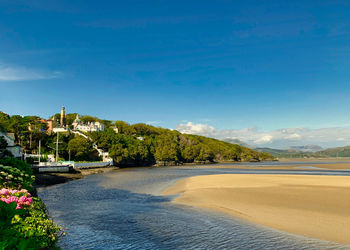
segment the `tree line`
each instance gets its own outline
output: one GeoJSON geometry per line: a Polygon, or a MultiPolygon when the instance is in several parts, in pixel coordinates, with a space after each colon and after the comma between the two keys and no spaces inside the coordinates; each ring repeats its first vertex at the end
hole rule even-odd
{"type": "MultiPolygon", "coordinates": [[[[98,121],[106,125],[105,131],[86,133],[92,140],[70,133],[59,133],[59,155],[62,159],[81,160],[98,160],[99,158],[96,150],[92,148],[93,143],[106,152],[112,157],[116,165],[123,166],[138,166],[158,164],[162,165],[188,163],[218,162],[227,161],[255,161],[270,160],[274,158],[270,153],[258,152],[248,148],[211,138],[195,135],[183,134],[177,131],[149,125],[142,123],[132,124],[122,121],[113,121],[102,120],[92,116],[83,116],[79,119],[83,121],[98,121]]],[[[57,134],[51,134],[46,133],[46,124],[40,122],[40,117],[36,116],[10,116],[0,111],[0,131],[11,132],[15,134],[16,142],[23,146],[28,152],[37,153],[38,145],[38,141],[41,140],[42,150],[43,154],[55,153],[57,134]]],[[[71,125],[77,113],[67,114],[67,124],[71,125]]],[[[58,119],[58,113],[53,117],[58,119]]]]}
{"type": "Polygon", "coordinates": [[[232,161],[252,161],[273,160],[272,154],[254,151],[248,148],[215,139],[196,135],[183,134],[175,130],[166,129],[141,123],[131,125],[123,121],[116,121],[114,125],[119,130],[116,134],[113,129],[108,128],[102,132],[92,132],[90,135],[99,148],[109,152],[110,155],[118,165],[142,165],[176,163],[194,163],[232,161]]]}

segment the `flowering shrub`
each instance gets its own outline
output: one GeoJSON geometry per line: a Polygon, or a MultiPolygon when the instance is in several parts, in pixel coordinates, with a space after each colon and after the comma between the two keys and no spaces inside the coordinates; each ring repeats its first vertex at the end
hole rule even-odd
{"type": "Polygon", "coordinates": [[[0,157],[0,165],[15,167],[15,168],[20,170],[29,175],[32,175],[33,173],[33,171],[29,164],[26,163],[22,161],[15,158],[5,158],[1,159],[0,157]]]}
{"type": "Polygon", "coordinates": [[[34,249],[54,247],[60,235],[60,228],[55,225],[48,217],[46,213],[46,207],[40,199],[35,197],[31,197],[31,195],[26,189],[16,190],[2,188],[0,192],[0,249],[34,249]]]}
{"type": "Polygon", "coordinates": [[[22,187],[29,190],[32,190],[32,184],[35,180],[35,176],[34,175],[30,175],[23,171],[14,167],[0,165],[0,187],[4,187],[16,189],[21,189],[22,187]]]}
{"type": "Polygon", "coordinates": [[[16,202],[16,209],[21,209],[32,204],[33,200],[32,202],[31,194],[25,189],[17,190],[5,189],[1,189],[0,192],[0,200],[8,204],[9,204],[12,202],[16,202]]]}
{"type": "MultiPolygon", "coordinates": [[[[49,218],[44,203],[38,197],[32,197],[30,190],[36,191],[32,185],[35,178],[32,174],[32,169],[28,168],[29,165],[16,159],[5,159],[10,166],[6,166],[0,165],[0,249],[52,249],[56,248],[56,243],[60,234],[61,229],[54,224],[49,218]],[[18,167],[14,164],[18,163],[18,167]]],[[[5,162],[1,158],[0,163],[5,162]]]]}

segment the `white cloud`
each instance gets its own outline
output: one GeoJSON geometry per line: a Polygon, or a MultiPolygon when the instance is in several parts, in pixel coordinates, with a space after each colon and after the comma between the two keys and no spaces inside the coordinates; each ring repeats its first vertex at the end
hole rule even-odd
{"type": "Polygon", "coordinates": [[[302,138],[302,136],[300,134],[294,133],[292,134],[291,134],[285,137],[287,139],[293,139],[298,140],[302,138]]]}
{"type": "Polygon", "coordinates": [[[1,63],[0,64],[0,81],[16,81],[35,80],[48,79],[57,78],[60,74],[61,73],[56,71],[54,72],[48,73],[42,72],[27,68],[24,67],[12,66],[1,63]]]}
{"type": "Polygon", "coordinates": [[[196,124],[192,122],[188,122],[186,123],[177,125],[176,130],[184,133],[201,135],[221,139],[229,138],[241,140],[253,146],[262,147],[286,148],[292,146],[308,145],[313,144],[325,147],[332,147],[350,145],[350,128],[346,127],[323,128],[319,129],[310,129],[297,127],[295,128],[289,128],[267,131],[260,131],[255,127],[240,129],[229,129],[219,130],[214,127],[207,124],[196,124]]]}
{"type": "Polygon", "coordinates": [[[260,138],[254,141],[256,145],[257,144],[260,144],[269,143],[273,140],[273,136],[269,135],[265,135],[260,138]]]}
{"type": "Polygon", "coordinates": [[[175,128],[178,130],[182,132],[182,133],[193,134],[210,134],[214,132],[215,132],[215,128],[211,126],[204,124],[195,124],[191,122],[187,122],[187,124],[180,124],[175,128]]]}

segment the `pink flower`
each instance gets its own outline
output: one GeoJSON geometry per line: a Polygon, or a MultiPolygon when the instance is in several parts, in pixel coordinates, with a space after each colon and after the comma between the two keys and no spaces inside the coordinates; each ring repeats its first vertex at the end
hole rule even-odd
{"type": "Polygon", "coordinates": [[[18,190],[5,189],[1,189],[0,191],[0,195],[6,196],[0,198],[0,201],[7,202],[5,203],[9,204],[13,202],[16,202],[17,206],[16,205],[16,209],[22,209],[24,205],[28,206],[33,203],[33,201],[31,197],[31,195],[28,191],[24,189],[18,190]],[[15,194],[21,197],[12,196],[15,194]],[[9,197],[7,196],[12,195],[9,197]]]}
{"type": "Polygon", "coordinates": [[[20,192],[17,190],[9,190],[10,194],[14,194],[20,192]]]}
{"type": "Polygon", "coordinates": [[[17,203],[18,202],[18,198],[14,196],[10,196],[7,200],[8,200],[8,204],[12,202],[16,202],[17,203]]]}
{"type": "Polygon", "coordinates": [[[1,198],[1,201],[6,202],[8,204],[10,204],[12,202],[16,202],[17,203],[18,202],[18,198],[14,196],[10,196],[9,198],[1,198]]]}
{"type": "Polygon", "coordinates": [[[4,188],[0,190],[0,195],[7,195],[5,196],[9,195],[9,189],[4,189],[4,188]]]}
{"type": "Polygon", "coordinates": [[[32,202],[32,198],[28,198],[24,196],[23,196],[19,198],[19,202],[20,204],[30,206],[28,205],[32,204],[33,200],[32,202]]]}
{"type": "Polygon", "coordinates": [[[27,201],[28,200],[27,197],[23,196],[22,195],[19,199],[19,202],[23,203],[27,201]]]}
{"type": "Polygon", "coordinates": [[[24,192],[25,193],[29,191],[25,189],[21,189],[20,192],[24,192]]]}

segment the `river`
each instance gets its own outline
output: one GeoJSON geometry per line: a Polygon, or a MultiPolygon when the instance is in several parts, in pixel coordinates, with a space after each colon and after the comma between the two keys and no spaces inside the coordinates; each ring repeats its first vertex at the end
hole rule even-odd
{"type": "MultiPolygon", "coordinates": [[[[244,169],[230,168],[230,164],[225,164],[225,168],[219,168],[219,165],[151,168],[134,168],[112,171],[107,173],[88,176],[83,179],[53,186],[39,189],[39,197],[43,199],[53,220],[65,229],[66,235],[59,240],[59,246],[63,249],[328,249],[333,248],[346,249],[350,247],[330,242],[303,237],[256,225],[234,217],[206,210],[170,203],[173,197],[161,195],[161,192],[179,179],[192,176],[214,174],[243,174],[310,174],[333,175],[350,175],[350,171],[308,169],[309,163],[301,163],[301,168],[296,170],[244,169]]],[[[281,165],[281,163],[259,163],[251,166],[261,165],[268,166],[281,165]]],[[[296,165],[300,163],[283,163],[296,165]]]]}

